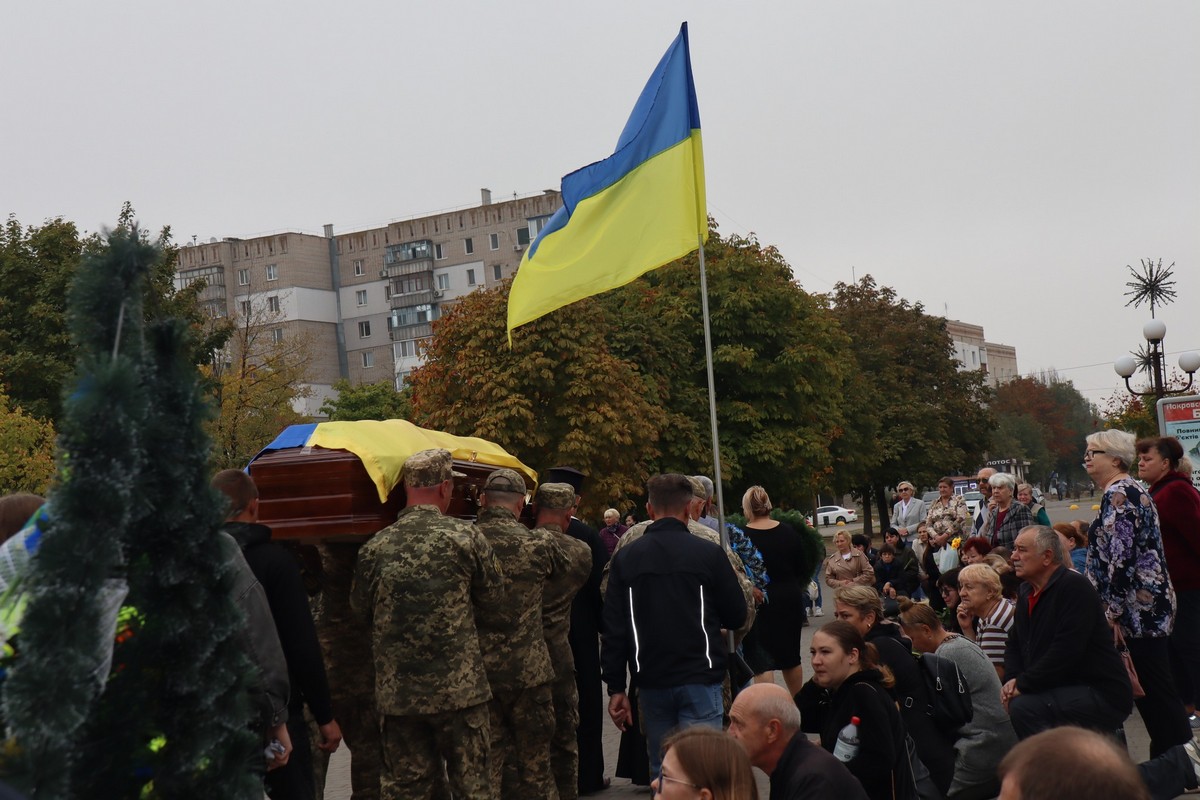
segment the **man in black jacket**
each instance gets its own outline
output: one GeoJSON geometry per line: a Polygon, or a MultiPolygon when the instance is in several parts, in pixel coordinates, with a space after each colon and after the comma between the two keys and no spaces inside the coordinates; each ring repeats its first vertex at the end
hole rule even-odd
{"type": "Polygon", "coordinates": [[[1002,697],[1019,740],[1060,725],[1074,725],[1110,733],[1121,725],[1134,708],[1131,683],[1114,645],[1113,634],[1103,614],[1099,597],[1086,577],[1063,566],[1063,550],[1057,533],[1051,527],[1036,525],[1023,528],[1015,540],[1012,558],[1015,573],[1023,580],[1006,649],[1002,697]]]}
{"type": "Polygon", "coordinates": [[[840,800],[866,800],[867,796],[861,784],[836,757],[800,735],[800,713],[793,699],[782,686],[764,683],[751,685],[742,690],[735,699],[731,708],[729,734],[743,745],[752,765],[760,769],[770,777],[770,800],[803,800],[807,798],[836,798],[840,800]]]}
{"type": "Polygon", "coordinates": [[[288,549],[271,542],[271,529],[257,523],[259,503],[257,488],[250,476],[239,470],[232,469],[218,472],[211,485],[229,499],[229,510],[223,530],[237,541],[248,564],[265,592],[288,668],[291,696],[288,706],[288,726],[294,750],[288,765],[268,773],[266,780],[268,793],[272,800],[312,800],[316,796],[311,753],[303,709],[306,703],[319,726],[322,741],[318,746],[322,751],[331,753],[336,750],[342,738],[340,729],[332,714],[329,689],[323,661],[298,563],[288,549]]]}
{"type": "Polygon", "coordinates": [[[637,678],[640,689],[640,704],[652,774],[660,771],[662,739],[675,728],[698,724],[721,728],[723,707],[722,684],[727,666],[727,648],[722,629],[736,629],[744,623],[748,610],[738,579],[721,547],[693,536],[686,527],[693,491],[691,482],[682,474],[657,475],[647,483],[647,509],[655,521],[640,539],[617,551],[611,562],[604,608],[601,660],[603,678],[610,696],[609,715],[622,731],[630,724],[631,707],[625,693],[627,666],[637,678]]]}

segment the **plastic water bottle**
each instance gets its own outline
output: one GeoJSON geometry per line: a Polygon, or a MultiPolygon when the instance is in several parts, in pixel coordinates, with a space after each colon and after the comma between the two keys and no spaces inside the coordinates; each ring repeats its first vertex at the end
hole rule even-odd
{"type": "Polygon", "coordinates": [[[861,718],[851,717],[850,723],[840,730],[838,735],[833,754],[839,761],[846,763],[852,760],[859,752],[858,726],[861,718]]]}

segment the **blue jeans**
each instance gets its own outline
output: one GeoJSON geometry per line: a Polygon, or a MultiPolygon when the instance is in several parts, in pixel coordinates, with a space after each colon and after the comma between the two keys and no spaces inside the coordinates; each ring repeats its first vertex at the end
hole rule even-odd
{"type": "Polygon", "coordinates": [[[722,726],[723,711],[722,684],[693,684],[661,689],[643,687],[639,689],[639,709],[646,738],[651,776],[657,776],[661,766],[661,749],[663,740],[675,730],[696,725],[703,725],[720,730],[722,726]]]}
{"type": "Polygon", "coordinates": [[[815,606],[817,608],[822,608],[822,599],[823,568],[824,562],[819,560],[811,580],[817,585],[817,594],[815,602],[809,597],[807,586],[805,588],[805,595],[803,601],[805,608],[810,610],[815,606]]]}

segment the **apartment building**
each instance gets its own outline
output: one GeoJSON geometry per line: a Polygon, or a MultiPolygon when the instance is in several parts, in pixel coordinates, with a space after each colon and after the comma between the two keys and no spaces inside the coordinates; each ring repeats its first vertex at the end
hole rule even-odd
{"type": "Polygon", "coordinates": [[[315,416],[337,379],[345,377],[355,384],[390,380],[398,388],[421,359],[422,344],[431,336],[431,327],[448,305],[472,290],[493,286],[513,275],[524,251],[561,204],[559,192],[552,190],[496,203],[484,188],[480,204],[392,222],[383,227],[337,234],[329,225],[322,236],[291,231],[246,239],[228,238],[184,246],[180,253],[177,281],[181,286],[203,278],[207,284],[200,298],[212,316],[262,320],[276,342],[287,336],[306,335],[311,346],[311,394],[296,410],[315,416]]]}
{"type": "Polygon", "coordinates": [[[1009,345],[987,342],[984,336],[984,330],[982,326],[955,320],[946,319],[946,328],[954,347],[955,355],[960,364],[960,370],[982,370],[986,377],[987,385],[994,388],[1019,376],[1015,347],[1009,345]]]}

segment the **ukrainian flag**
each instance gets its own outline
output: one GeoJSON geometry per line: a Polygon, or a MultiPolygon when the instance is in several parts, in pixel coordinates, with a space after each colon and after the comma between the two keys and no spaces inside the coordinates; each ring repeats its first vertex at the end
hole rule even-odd
{"type": "Polygon", "coordinates": [[[510,290],[507,325],[510,338],[513,329],[571,303],[626,284],[645,273],[695,251],[708,234],[699,112],[691,69],[686,22],[676,39],[662,58],[642,92],[621,135],[614,155],[564,176],[561,184],[563,206],[554,214],[523,257],[510,290]]]}

